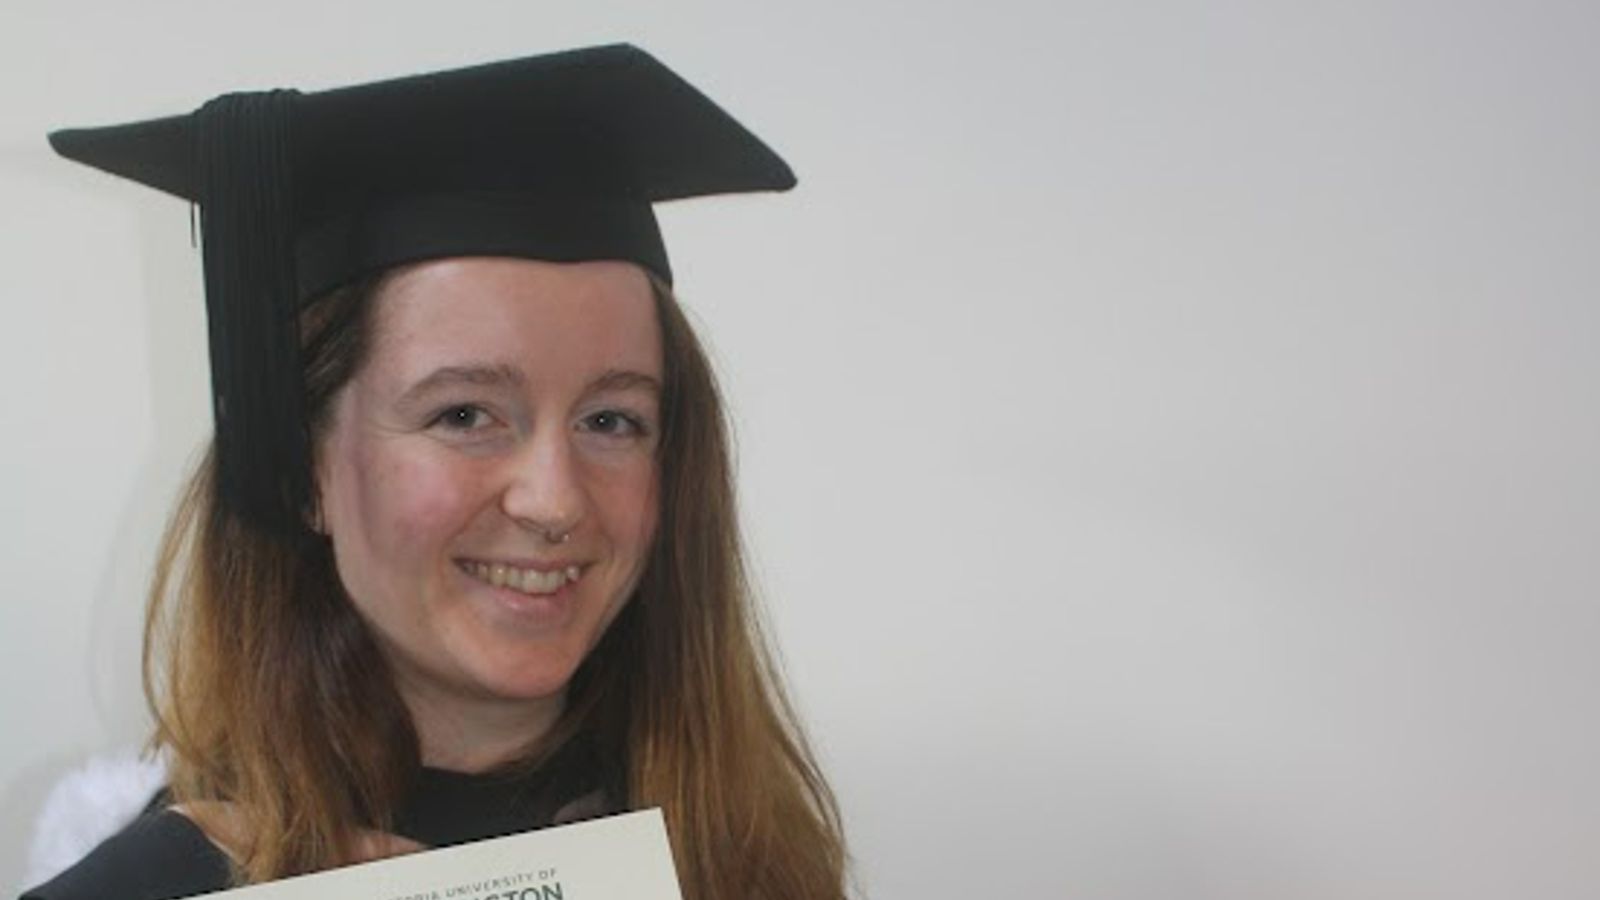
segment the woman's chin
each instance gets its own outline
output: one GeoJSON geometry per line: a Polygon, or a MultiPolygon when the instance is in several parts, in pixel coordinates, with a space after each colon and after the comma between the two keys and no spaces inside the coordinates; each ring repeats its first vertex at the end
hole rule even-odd
{"type": "Polygon", "coordinates": [[[519,659],[486,655],[466,663],[465,672],[475,693],[485,699],[513,703],[542,704],[562,697],[580,661],[554,648],[548,648],[535,659],[519,659]]]}

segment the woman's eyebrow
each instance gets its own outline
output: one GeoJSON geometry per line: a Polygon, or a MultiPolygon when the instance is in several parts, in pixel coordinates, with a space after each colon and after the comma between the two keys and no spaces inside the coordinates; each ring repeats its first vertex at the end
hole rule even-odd
{"type": "Polygon", "coordinates": [[[492,386],[502,385],[521,386],[527,382],[526,375],[519,369],[509,363],[489,366],[449,366],[438,368],[405,390],[399,398],[399,403],[406,404],[427,393],[442,387],[457,385],[492,386]]]}
{"type": "Polygon", "coordinates": [[[591,380],[587,386],[587,392],[614,390],[642,389],[659,396],[661,392],[661,383],[657,377],[633,370],[610,369],[591,380]]]}
{"type": "MultiPolygon", "coordinates": [[[[406,389],[397,400],[402,405],[416,401],[420,397],[439,388],[457,385],[490,386],[507,385],[517,387],[525,385],[528,379],[522,370],[509,364],[480,366],[446,366],[435,370],[406,389]]],[[[659,396],[662,390],[660,380],[655,376],[634,370],[609,369],[592,379],[586,386],[586,392],[617,391],[634,389],[643,390],[659,396]]]]}

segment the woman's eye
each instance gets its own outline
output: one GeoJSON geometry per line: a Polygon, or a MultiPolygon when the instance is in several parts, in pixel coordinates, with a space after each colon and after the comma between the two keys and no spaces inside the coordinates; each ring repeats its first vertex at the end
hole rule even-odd
{"type": "Polygon", "coordinates": [[[583,431],[610,436],[642,436],[648,432],[640,419],[630,414],[614,410],[604,410],[592,414],[583,419],[580,426],[583,431]]]}
{"type": "Polygon", "coordinates": [[[491,420],[489,414],[480,407],[469,404],[459,404],[444,409],[435,416],[430,425],[437,426],[456,431],[472,431],[487,426],[491,420]]]}

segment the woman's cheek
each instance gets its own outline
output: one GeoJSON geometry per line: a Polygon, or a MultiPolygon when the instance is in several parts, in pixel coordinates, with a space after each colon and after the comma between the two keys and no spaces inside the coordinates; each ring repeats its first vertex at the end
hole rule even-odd
{"type": "Polygon", "coordinates": [[[653,463],[640,465],[624,483],[617,486],[618,499],[615,505],[626,519],[620,526],[631,532],[638,543],[647,544],[653,539],[659,516],[659,480],[656,468],[653,463]]]}
{"type": "MultiPolygon", "coordinates": [[[[375,506],[382,506],[378,513],[394,532],[394,541],[398,549],[435,557],[471,522],[473,499],[481,480],[469,465],[428,458],[425,454],[390,460],[379,470],[379,483],[372,493],[375,506]]],[[[421,556],[412,562],[424,562],[421,556]]]]}

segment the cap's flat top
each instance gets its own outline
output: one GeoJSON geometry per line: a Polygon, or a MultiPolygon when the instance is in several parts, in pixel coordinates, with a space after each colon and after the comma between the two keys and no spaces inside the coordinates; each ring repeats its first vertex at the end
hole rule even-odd
{"type": "MultiPolygon", "coordinates": [[[[692,86],[641,49],[620,43],[298,95],[293,126],[296,207],[303,222],[337,214],[346,206],[392,195],[452,191],[593,191],[630,196],[649,202],[716,193],[787,189],[796,183],[790,168],[762,142],[692,86]]],[[[54,132],[50,141],[61,155],[203,204],[192,152],[194,116],[188,114],[122,125],[54,132]]]]}

